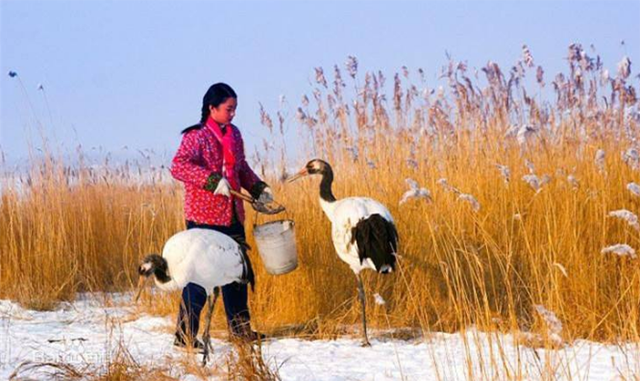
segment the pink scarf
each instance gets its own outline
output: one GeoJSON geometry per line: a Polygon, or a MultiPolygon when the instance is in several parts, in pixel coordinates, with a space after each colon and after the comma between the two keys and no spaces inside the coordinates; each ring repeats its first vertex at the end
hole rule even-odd
{"type": "Polygon", "coordinates": [[[223,175],[229,182],[232,188],[237,191],[239,190],[239,185],[236,180],[237,178],[235,170],[236,159],[233,150],[236,144],[234,134],[231,125],[227,125],[223,133],[221,126],[210,117],[209,117],[206,124],[212,131],[214,135],[223,148],[223,175]]]}

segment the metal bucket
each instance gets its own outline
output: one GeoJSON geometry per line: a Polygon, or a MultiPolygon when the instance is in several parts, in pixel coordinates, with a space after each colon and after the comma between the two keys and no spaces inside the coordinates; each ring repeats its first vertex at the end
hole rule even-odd
{"type": "Polygon", "coordinates": [[[294,221],[290,220],[278,220],[259,225],[254,225],[253,233],[260,256],[268,273],[275,275],[280,275],[288,273],[297,268],[297,254],[294,227],[294,221]]]}

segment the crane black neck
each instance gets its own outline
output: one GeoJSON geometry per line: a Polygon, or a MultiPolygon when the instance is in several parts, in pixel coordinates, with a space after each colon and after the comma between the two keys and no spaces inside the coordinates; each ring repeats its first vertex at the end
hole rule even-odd
{"type": "Polygon", "coordinates": [[[321,199],[327,202],[332,202],[336,201],[336,199],[332,192],[333,173],[332,169],[328,166],[322,174],[322,180],[320,184],[320,195],[321,199]]]}
{"type": "Polygon", "coordinates": [[[152,254],[150,259],[153,265],[154,272],[153,273],[158,281],[159,283],[165,283],[170,282],[171,278],[168,274],[168,265],[166,259],[156,254],[152,254]]]}
{"type": "Polygon", "coordinates": [[[171,278],[167,273],[166,269],[164,269],[156,268],[154,274],[157,280],[161,283],[166,283],[170,281],[172,279],[171,278]]]}

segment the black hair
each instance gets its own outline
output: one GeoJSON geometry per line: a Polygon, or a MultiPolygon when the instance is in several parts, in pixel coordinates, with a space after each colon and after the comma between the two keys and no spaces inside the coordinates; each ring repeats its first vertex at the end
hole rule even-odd
{"type": "Polygon", "coordinates": [[[229,98],[233,98],[237,99],[237,95],[233,89],[228,85],[224,83],[216,83],[210,87],[203,97],[203,100],[201,112],[201,118],[199,123],[186,128],[181,132],[184,134],[192,130],[201,128],[205,123],[210,113],[209,106],[217,107],[229,98]]]}

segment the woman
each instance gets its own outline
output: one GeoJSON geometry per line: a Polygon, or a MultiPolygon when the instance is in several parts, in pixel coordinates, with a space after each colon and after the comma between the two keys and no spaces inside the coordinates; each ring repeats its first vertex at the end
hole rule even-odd
{"type": "MultiPolygon", "coordinates": [[[[246,162],[241,134],[237,127],[231,124],[237,105],[237,95],[231,87],[223,83],[218,83],[211,86],[204,96],[200,123],[183,130],[182,142],[172,162],[171,171],[174,178],[184,183],[185,189],[185,203],[184,207],[187,229],[196,228],[212,229],[229,235],[246,248],[246,238],[243,224],[245,216],[243,202],[229,193],[230,188],[237,191],[244,187],[253,197],[266,204],[274,199],[271,190],[254,172],[246,162]]],[[[204,288],[190,282],[183,290],[178,319],[178,325],[174,344],[178,346],[192,345],[197,348],[202,347],[202,343],[196,340],[199,324],[200,313],[206,301],[206,293],[204,288]]],[[[247,304],[247,284],[233,283],[222,287],[222,294],[229,328],[232,335],[246,340],[255,340],[259,335],[250,328],[250,316],[247,304]]],[[[253,280],[252,271],[248,279],[253,280]]]]}

